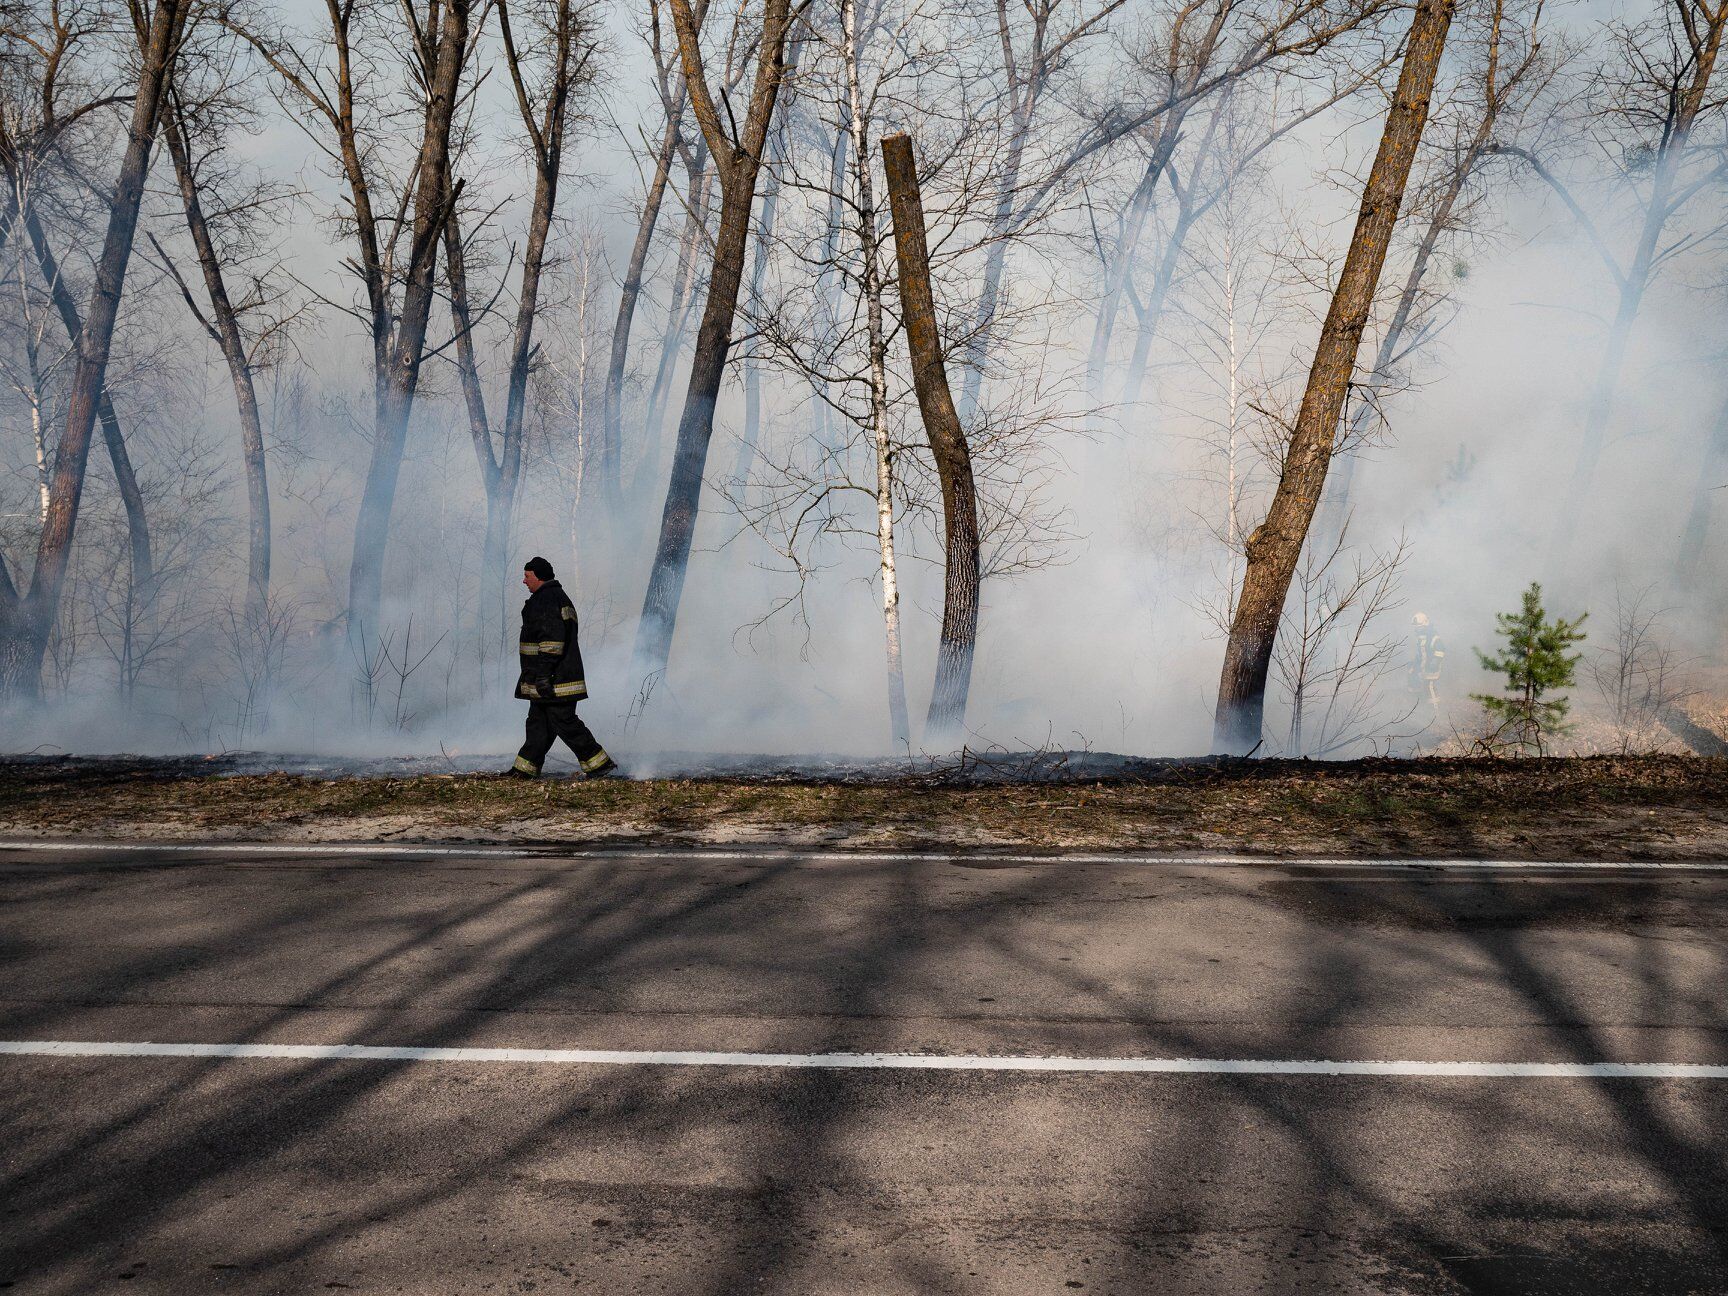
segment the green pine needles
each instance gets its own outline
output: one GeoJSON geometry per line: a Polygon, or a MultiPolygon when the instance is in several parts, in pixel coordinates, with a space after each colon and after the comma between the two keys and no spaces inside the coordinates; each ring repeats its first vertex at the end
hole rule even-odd
{"type": "Polygon", "coordinates": [[[1494,752],[1508,747],[1544,755],[1548,741],[1569,732],[1567,698],[1547,695],[1572,686],[1582,654],[1568,651],[1587,637],[1581,628],[1588,614],[1582,614],[1573,620],[1550,619],[1542,603],[1542,588],[1534,581],[1523,594],[1519,612],[1497,615],[1498,629],[1506,647],[1492,656],[1476,651],[1483,669],[1505,676],[1505,686],[1501,695],[1471,694],[1483,706],[1491,722],[1490,731],[1483,739],[1483,746],[1494,752]]]}

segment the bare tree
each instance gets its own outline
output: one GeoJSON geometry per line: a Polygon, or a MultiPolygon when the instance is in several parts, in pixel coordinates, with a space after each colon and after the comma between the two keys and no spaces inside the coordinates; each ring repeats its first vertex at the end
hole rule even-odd
{"type": "Polygon", "coordinates": [[[1381,685],[1400,666],[1403,641],[1385,632],[1384,618],[1399,606],[1398,581],[1409,551],[1403,536],[1386,551],[1347,558],[1346,534],[1341,533],[1327,549],[1307,548],[1295,574],[1293,592],[1274,656],[1274,666],[1290,708],[1285,754],[1292,756],[1328,757],[1395,737],[1388,731],[1409,719],[1416,706],[1389,702],[1381,685]]]}
{"type": "Polygon", "coordinates": [[[28,593],[21,596],[7,573],[0,569],[0,696],[35,693],[51,627],[58,611],[83,487],[90,441],[96,425],[110,350],[160,114],[192,0],[159,0],[134,14],[140,62],[126,144],[109,206],[109,217],[89,310],[79,336],[79,355],[68,398],[66,419],[55,457],[47,518],[43,525],[28,593]]]}
{"type": "Polygon", "coordinates": [[[756,187],[784,73],[786,44],[791,27],[809,1],[765,0],[759,32],[752,32],[757,62],[743,126],[737,127],[729,108],[724,122],[708,80],[700,26],[688,0],[670,0],[686,85],[720,185],[721,207],[705,306],[698,333],[656,550],[638,629],[633,671],[638,679],[660,674],[666,668],[692,542],[707,454],[739,296],[756,187]]]}
{"type": "Polygon", "coordinates": [[[1037,0],[1021,5],[994,0],[993,15],[1001,61],[998,70],[1006,116],[1006,131],[996,175],[981,290],[976,302],[969,339],[962,356],[964,364],[958,414],[963,426],[971,426],[978,409],[993,326],[1000,311],[1008,251],[1017,238],[1046,215],[1062,186],[1045,184],[1047,162],[1034,153],[1040,131],[1062,99],[1062,90],[1090,39],[1103,34],[1125,0],[1037,0]]]}
{"type": "Polygon", "coordinates": [[[1356,357],[1426,118],[1453,13],[1453,0],[1418,0],[1395,93],[1346,257],[1322,330],[1281,478],[1266,517],[1246,542],[1247,563],[1226,649],[1215,718],[1215,744],[1223,751],[1248,752],[1261,743],[1266,681],[1285,599],[1321,494],[1356,357]]]}
{"type": "Polygon", "coordinates": [[[265,617],[269,599],[272,535],[265,437],[256,380],[257,370],[270,361],[295,313],[278,283],[280,268],[263,230],[279,218],[286,194],[263,180],[249,179],[228,153],[230,140],[257,127],[259,121],[250,100],[253,79],[238,75],[237,61],[225,44],[232,34],[212,30],[206,47],[184,62],[164,108],[163,131],[178,188],[185,223],[203,282],[204,307],[159,242],[155,247],[199,327],[220,350],[234,391],[248,501],[248,558],[244,616],[249,623],[265,617]]]}
{"type": "Polygon", "coordinates": [[[889,395],[887,375],[888,334],[884,302],[885,275],[883,271],[879,211],[875,193],[870,141],[875,105],[866,99],[862,61],[873,28],[880,20],[878,11],[861,16],[856,0],[841,0],[841,51],[845,66],[845,117],[857,204],[856,219],[865,306],[869,381],[869,430],[876,470],[874,505],[883,615],[891,740],[897,750],[909,750],[911,735],[905,690],[898,565],[894,538],[895,456],[889,421],[889,395]]]}
{"type": "Polygon", "coordinates": [[[990,219],[991,243],[969,341],[962,355],[965,365],[960,411],[964,423],[972,421],[996,329],[993,323],[1002,305],[1002,280],[1009,244],[1052,216],[1089,167],[1121,141],[1141,140],[1146,158],[1107,263],[1106,281],[1089,348],[1089,394],[1097,400],[1104,362],[1126,290],[1128,274],[1153,201],[1193,108],[1209,96],[1227,92],[1262,69],[1319,55],[1341,37],[1387,10],[1386,0],[1350,0],[1342,6],[1325,0],[1217,0],[1212,4],[1174,3],[1162,14],[1134,56],[1135,80],[1115,71],[1110,88],[1064,138],[1037,141],[1033,130],[1065,96],[1055,93],[1090,37],[1101,32],[1120,5],[1104,0],[1052,27],[1062,0],[1030,5],[1023,21],[1004,0],[996,2],[1009,121],[996,203],[990,219]]]}
{"type": "Polygon", "coordinates": [[[140,485],[156,518],[156,565],[149,584],[141,586],[132,579],[130,569],[103,560],[125,523],[103,509],[85,523],[90,539],[80,547],[84,569],[78,592],[87,609],[87,638],[109,657],[121,704],[133,711],[143,686],[168,679],[210,621],[219,596],[206,579],[209,552],[221,542],[228,521],[221,509],[229,485],[213,440],[205,428],[192,423],[157,438],[157,469],[143,475],[140,485]]]}
{"type": "Polygon", "coordinates": [[[1562,561],[1572,551],[1572,540],[1603,450],[1633,329],[1653,280],[1675,258],[1728,228],[1717,206],[1709,206],[1701,224],[1675,232],[1679,216],[1728,176],[1728,158],[1718,149],[1695,147],[1695,137],[1706,120],[1722,118],[1724,99],[1711,89],[1728,23],[1728,1],[1664,0],[1659,18],[1611,28],[1620,61],[1599,71],[1593,79],[1586,111],[1593,130],[1602,134],[1597,151],[1621,158],[1616,181],[1632,198],[1637,211],[1635,240],[1628,254],[1616,253],[1571,187],[1547,161],[1524,149],[1508,145],[1501,150],[1521,159],[1559,198],[1578,223],[1616,287],[1617,305],[1590,390],[1577,457],[1552,532],[1551,561],[1562,561]]]}
{"type": "Polygon", "coordinates": [[[945,553],[944,608],[934,687],[926,724],[926,743],[939,747],[957,739],[963,725],[976,643],[980,576],[978,507],[969,448],[948,385],[931,281],[924,215],[911,137],[897,134],[881,141],[894,227],[901,308],[910,348],[916,394],[942,487],[945,553]]]}
{"type": "MultiPolygon", "coordinates": [[[[623,432],[623,397],[628,371],[630,337],[647,270],[647,265],[676,155],[686,153],[685,116],[688,110],[688,97],[676,52],[664,49],[658,1],[650,5],[650,35],[664,124],[660,140],[653,152],[653,168],[646,188],[637,228],[620,286],[619,303],[611,340],[605,390],[605,413],[599,459],[605,501],[615,523],[621,504],[621,455],[623,432]]],[[[706,18],[707,0],[700,0],[693,12],[693,22],[699,31],[706,18]]]]}
{"type": "Polygon", "coordinates": [[[304,131],[337,164],[347,191],[345,221],[355,237],[358,256],[350,265],[361,281],[366,305],[357,312],[370,333],[374,401],[372,451],[358,512],[348,585],[348,624],[379,622],[383,566],[392,510],[436,292],[435,261],[453,199],[460,186],[449,176],[452,123],[458,106],[462,73],[470,55],[470,0],[420,0],[400,6],[406,31],[372,33],[380,41],[406,35],[418,104],[417,140],[392,213],[376,205],[388,197],[387,145],[373,133],[393,120],[395,114],[362,98],[375,78],[371,55],[358,44],[366,26],[390,10],[372,0],[325,0],[326,32],[307,41],[228,18],[281,78],[284,97],[304,131]]]}
{"type": "Polygon", "coordinates": [[[1329,477],[1317,533],[1323,545],[1342,533],[1349,510],[1350,490],[1361,449],[1415,353],[1435,336],[1446,289],[1435,285],[1431,272],[1444,240],[1454,238],[1474,222],[1483,196],[1479,182],[1486,162],[1495,158],[1505,131],[1518,129],[1520,115],[1549,83],[1556,61],[1542,49],[1540,0],[1518,13],[1503,0],[1493,0],[1480,32],[1469,30],[1464,41],[1472,66],[1459,95],[1436,111],[1446,135],[1431,173],[1415,192],[1414,213],[1421,218],[1408,266],[1377,345],[1367,379],[1355,395],[1338,448],[1340,461],[1329,477]]]}
{"type": "Polygon", "coordinates": [[[1618,748],[1622,753],[1655,748],[1661,729],[1672,729],[1685,739],[1692,727],[1681,709],[1694,692],[1687,679],[1689,663],[1680,658],[1669,641],[1665,623],[1669,610],[1652,605],[1653,586],[1632,591],[1616,586],[1612,640],[1590,651],[1587,668],[1614,726],[1618,748]]]}
{"type": "MultiPolygon", "coordinates": [[[[47,426],[47,380],[51,377],[40,353],[47,340],[30,320],[32,281],[38,275],[68,342],[51,367],[57,372],[74,362],[83,325],[74,290],[63,275],[50,235],[49,208],[63,208],[61,226],[74,230],[78,242],[89,241],[88,218],[73,195],[90,188],[85,178],[102,167],[93,150],[101,147],[92,133],[126,97],[106,59],[87,57],[91,50],[106,50],[111,14],[99,4],[71,3],[39,9],[0,32],[6,48],[6,92],[0,108],[0,169],[7,186],[0,208],[0,246],[12,239],[26,344],[24,384],[32,412],[43,520],[48,512],[50,447],[47,426]]],[[[133,584],[144,590],[152,582],[154,561],[144,500],[106,380],[98,394],[97,417],[125,511],[133,584]]],[[[97,209],[106,212],[108,195],[90,195],[97,209]]]]}
{"type": "Polygon", "coordinates": [[[487,501],[487,521],[482,553],[482,604],[494,635],[503,624],[503,605],[509,591],[506,550],[521,473],[523,433],[530,372],[536,353],[535,331],[569,129],[583,109],[583,95],[593,83],[598,42],[595,13],[587,0],[532,0],[524,6],[525,36],[519,40],[507,0],[494,0],[504,55],[534,179],[505,376],[505,410],[502,424],[494,434],[475,345],[476,315],[470,302],[464,242],[454,209],[444,225],[447,271],[459,373],[473,442],[487,501]]]}
{"type": "MultiPolygon", "coordinates": [[[[1098,306],[1087,357],[1089,389],[1095,398],[1103,394],[1103,373],[1116,323],[1129,286],[1137,248],[1159,189],[1173,160],[1187,120],[1208,84],[1222,100],[1205,132],[1209,141],[1243,78],[1258,65],[1264,41],[1277,35],[1269,31],[1237,48],[1230,42],[1232,17],[1240,22],[1250,15],[1228,0],[1222,0],[1207,13],[1201,6],[1183,6],[1171,16],[1168,27],[1140,53],[1139,62],[1153,86],[1152,96],[1163,101],[1165,109],[1137,132],[1145,152],[1145,163],[1122,216],[1119,234],[1105,262],[1104,290],[1098,306]]],[[[1165,251],[1165,261],[1171,263],[1193,218],[1180,212],[1165,251]]],[[[1161,296],[1153,299],[1161,307],[1161,296]]]]}
{"type": "MultiPolygon", "coordinates": [[[[1262,481],[1277,478],[1287,446],[1286,407],[1295,405],[1289,393],[1295,366],[1283,341],[1297,325],[1301,309],[1281,259],[1292,238],[1279,210],[1266,201],[1254,167],[1223,164],[1232,176],[1219,192],[1195,238],[1182,235],[1185,287],[1178,307],[1188,326],[1178,333],[1180,390],[1166,397],[1171,404],[1186,400],[1208,454],[1201,478],[1214,489],[1193,511],[1224,550],[1226,567],[1222,574],[1220,632],[1226,633],[1236,599],[1245,539],[1265,502],[1262,481]]],[[[1179,230],[1168,234],[1168,246],[1177,245],[1179,230]]],[[[1193,206],[1178,204],[1175,221],[1193,206]]],[[[1226,157],[1231,146],[1227,139],[1220,147],[1226,157]]]]}
{"type": "Polygon", "coordinates": [[[1324,93],[1279,94],[1294,77],[1267,76],[1271,88],[1260,90],[1249,76],[1224,82],[1208,99],[1181,109],[1182,121],[1192,122],[1193,110],[1210,104],[1193,139],[1168,143],[1163,118],[1148,127],[1146,146],[1161,156],[1153,180],[1161,177],[1169,193],[1169,208],[1149,282],[1142,290],[1137,281],[1137,249],[1147,241],[1145,229],[1158,223],[1159,204],[1144,193],[1145,175],[1131,196],[1116,239],[1109,243],[1093,228],[1105,271],[1106,293],[1098,306],[1088,358],[1087,388],[1096,402],[1106,397],[1104,374],[1117,314],[1125,301],[1134,312],[1134,343],[1119,395],[1123,407],[1139,402],[1152,348],[1189,258],[1184,255],[1188,240],[1220,203],[1254,173],[1281,140],[1375,82],[1385,63],[1370,59],[1366,68],[1341,67],[1324,93]]]}

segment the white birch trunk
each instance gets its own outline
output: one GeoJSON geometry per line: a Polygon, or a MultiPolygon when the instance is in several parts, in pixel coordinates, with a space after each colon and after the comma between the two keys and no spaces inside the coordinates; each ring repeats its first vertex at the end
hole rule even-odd
{"type": "Polygon", "coordinates": [[[870,426],[876,461],[876,506],[892,739],[896,749],[910,748],[909,720],[905,692],[897,573],[894,549],[893,522],[894,461],[888,421],[887,346],[873,188],[868,121],[864,112],[859,69],[861,47],[856,0],[840,0],[847,79],[849,131],[858,203],[858,230],[863,263],[863,289],[866,297],[871,399],[870,426]]]}

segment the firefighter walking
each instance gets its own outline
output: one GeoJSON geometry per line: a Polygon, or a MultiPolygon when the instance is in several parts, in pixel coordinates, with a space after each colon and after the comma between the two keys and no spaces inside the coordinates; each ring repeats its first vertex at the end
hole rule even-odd
{"type": "Polygon", "coordinates": [[[1438,686],[1445,662],[1446,650],[1443,640],[1425,612],[1416,612],[1412,618],[1412,652],[1408,672],[1408,688],[1418,710],[1426,709],[1425,723],[1430,726],[1438,719],[1440,708],[1438,686]]]}
{"type": "Polygon", "coordinates": [[[619,768],[576,714],[576,703],[588,695],[577,637],[577,611],[547,560],[536,555],[525,564],[523,582],[530,594],[523,607],[520,652],[521,669],[515,693],[529,702],[525,741],[507,776],[537,778],[555,739],[561,739],[573,750],[586,777],[607,776],[619,768]]]}

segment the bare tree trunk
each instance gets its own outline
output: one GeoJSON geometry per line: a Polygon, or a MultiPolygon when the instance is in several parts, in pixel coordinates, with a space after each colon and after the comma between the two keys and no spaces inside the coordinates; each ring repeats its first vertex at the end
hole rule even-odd
{"type": "Polygon", "coordinates": [[[1404,343],[1421,291],[1422,285],[1439,240],[1449,224],[1479,151],[1474,149],[1445,190],[1420,239],[1391,318],[1378,346],[1368,380],[1367,394],[1359,399],[1350,414],[1347,449],[1323,498],[1316,537],[1321,545],[1329,547],[1341,536],[1348,514],[1351,487],[1359,457],[1359,445],[1377,411],[1376,398],[1392,380],[1394,368],[1404,356],[1404,343]]]}
{"type": "Polygon", "coordinates": [[[1725,396],[1716,416],[1705,451],[1688,516],[1682,532],[1675,568],[1676,581],[1684,588],[1690,588],[1695,581],[1708,533],[1713,494],[1728,487],[1728,396],[1725,396]]]}
{"type": "Polygon", "coordinates": [[[656,154],[655,167],[622,283],[618,311],[613,331],[606,379],[604,419],[599,457],[602,493],[615,525],[622,506],[622,417],[623,389],[627,374],[630,335],[645,276],[647,262],[669,178],[673,157],[678,147],[684,101],[680,92],[676,114],[669,113],[666,128],[656,154]]]}
{"type": "Polygon", "coordinates": [[[1133,404],[1139,400],[1149,362],[1150,350],[1157,336],[1180,261],[1186,238],[1194,223],[1193,213],[1185,210],[1180,213],[1167,242],[1156,273],[1151,293],[1144,310],[1139,313],[1136,338],[1121,397],[1123,404],[1133,404]]]}
{"type": "MultiPolygon", "coordinates": [[[[759,301],[765,281],[769,250],[774,233],[779,201],[780,183],[777,169],[770,164],[764,184],[759,230],[754,249],[749,291],[752,301],[759,301]]],[[[761,377],[759,365],[747,363],[744,374],[745,417],[743,432],[733,475],[741,483],[750,470],[760,434],[761,416],[761,377]]],[[[784,121],[774,135],[776,163],[784,150],[785,125],[784,121]]],[[[795,42],[788,63],[787,76],[793,74],[800,44],[795,42]]]]}
{"type": "Polygon", "coordinates": [[[1550,547],[1550,565],[1568,561],[1579,516],[1585,505],[1604,444],[1630,337],[1661,252],[1662,235],[1680,204],[1674,201],[1674,190],[1698,115],[1706,108],[1713,71],[1728,24],[1728,4],[1718,4],[1713,15],[1702,3],[1696,6],[1706,21],[1702,29],[1683,3],[1681,7],[1695,51],[1691,64],[1691,78],[1671,101],[1673,115],[1656,160],[1639,239],[1631,264],[1619,281],[1619,302],[1602,360],[1597,367],[1578,455],[1556,523],[1550,547]]]}
{"type": "Polygon", "coordinates": [[[418,158],[412,236],[399,321],[381,374],[371,461],[359,505],[349,583],[349,634],[378,630],[385,554],[391,515],[436,287],[434,272],[438,246],[456,187],[449,182],[451,126],[463,62],[467,53],[469,0],[445,0],[441,25],[427,81],[420,154],[418,158]]]}
{"type": "Polygon", "coordinates": [[[785,46],[792,20],[790,0],[765,0],[754,81],[741,137],[728,136],[707,81],[697,25],[687,0],[671,0],[686,85],[721,187],[721,212],[704,312],[698,333],[656,551],[639,623],[634,655],[636,677],[640,680],[663,672],[667,664],[693,538],[708,448],[740,290],[756,185],[784,73],[785,46]]]}
{"type": "Polygon", "coordinates": [[[959,740],[963,726],[976,641],[980,583],[979,531],[975,488],[968,446],[948,385],[930,277],[924,216],[911,138],[896,134],[881,140],[894,228],[901,301],[917,396],[942,488],[945,530],[945,599],[934,688],[926,723],[926,741],[935,747],[959,740]]]}
{"type": "Polygon", "coordinates": [[[1002,180],[999,186],[991,226],[993,238],[987,252],[983,279],[966,348],[966,363],[961,374],[961,393],[957,413],[963,428],[974,424],[981,399],[983,377],[990,347],[990,334],[999,306],[1021,171],[1032,124],[1032,115],[1040,86],[1029,89],[1033,103],[1022,102],[1015,113],[1002,180]]]}
{"type": "Polygon", "coordinates": [[[0,697],[36,694],[50,633],[59,610],[92,437],[152,149],[165,92],[190,7],[190,0],[158,0],[142,35],[142,57],[124,154],[110,204],[108,226],[97,268],[87,325],[79,332],[78,361],[70,389],[66,420],[55,460],[48,518],[41,531],[29,595],[0,605],[0,697]]]}
{"type": "Polygon", "coordinates": [[[855,218],[859,235],[869,354],[870,424],[876,463],[876,514],[885,639],[891,741],[896,750],[910,749],[910,731],[905,685],[893,519],[895,463],[888,416],[889,397],[886,364],[888,342],[883,303],[883,283],[869,140],[869,120],[864,106],[859,64],[862,53],[856,0],[841,0],[847,87],[847,113],[858,208],[855,218]]]}
{"type": "Polygon", "coordinates": [[[1103,398],[1105,381],[1104,373],[1123,297],[1132,275],[1135,257],[1160,182],[1173,155],[1185,110],[1172,108],[1170,116],[1163,121],[1144,173],[1131,198],[1118,241],[1107,266],[1104,292],[1100,300],[1088,351],[1087,370],[1088,391],[1094,402],[1103,398]]]}
{"type": "Polygon", "coordinates": [[[1454,10],[1454,0],[1418,0],[1396,91],[1365,191],[1356,226],[1322,331],[1280,480],[1265,520],[1247,540],[1246,567],[1226,649],[1215,719],[1215,745],[1224,752],[1250,752],[1262,741],[1266,682],[1283,606],[1323,487],[1348,388],[1413,161],[1427,118],[1435,80],[1454,10]]]}
{"type": "MultiPolygon", "coordinates": [[[[834,136],[828,181],[829,203],[822,266],[817,279],[817,290],[824,303],[837,300],[836,270],[839,235],[844,223],[843,180],[848,164],[851,144],[848,123],[843,121],[834,136]]],[[[838,448],[834,412],[829,400],[827,383],[817,378],[813,383],[816,399],[811,402],[810,435],[823,454],[838,448]]]]}
{"type": "Polygon", "coordinates": [[[700,252],[705,239],[713,175],[706,167],[706,151],[698,149],[694,168],[689,173],[688,196],[689,203],[674,279],[673,290],[662,334],[661,353],[650,394],[645,423],[646,429],[651,436],[658,438],[662,427],[665,403],[694,304],[700,292],[699,276],[700,252]]]}
{"type": "MultiPolygon", "coordinates": [[[[487,520],[482,552],[481,584],[483,617],[501,615],[509,588],[508,544],[520,474],[527,389],[534,352],[534,332],[551,225],[556,207],[570,100],[591,56],[593,48],[581,39],[583,22],[571,0],[557,0],[552,11],[550,61],[543,102],[537,108],[512,27],[507,0],[495,0],[507,69],[534,166],[535,175],[506,379],[506,408],[496,454],[474,347],[464,248],[452,191],[446,198],[449,210],[444,230],[452,315],[456,327],[457,361],[487,503],[487,520]]],[[[501,619],[491,628],[503,630],[501,619]]]]}
{"type": "MultiPolygon", "coordinates": [[[[104,381],[98,398],[97,415],[127,521],[132,587],[144,594],[154,587],[153,551],[144,499],[109,392],[104,381]]],[[[25,226],[40,269],[70,342],[77,347],[84,326],[76,303],[63,278],[46,233],[33,209],[26,209],[25,226]]]]}
{"type": "Polygon", "coordinates": [[[210,330],[223,355],[235,393],[240,429],[249,508],[249,561],[244,616],[249,627],[262,626],[267,610],[271,556],[271,521],[263,428],[250,357],[223,278],[220,259],[206,223],[187,136],[175,95],[171,93],[164,109],[163,130],[177,177],[188,227],[197,254],[211,308],[210,330]]]}

